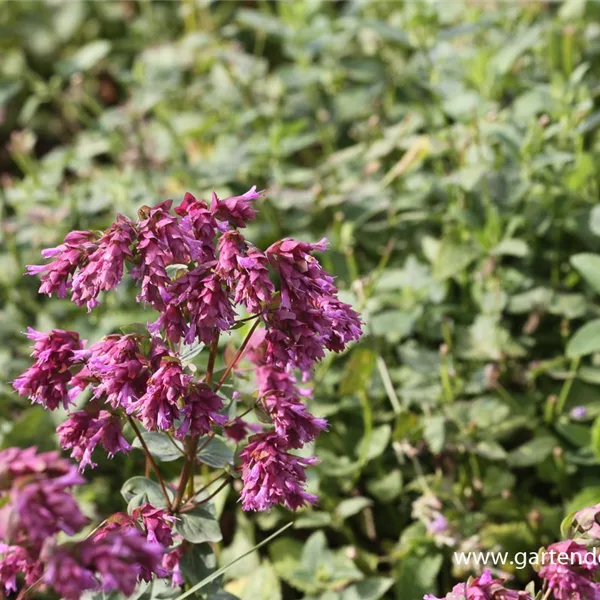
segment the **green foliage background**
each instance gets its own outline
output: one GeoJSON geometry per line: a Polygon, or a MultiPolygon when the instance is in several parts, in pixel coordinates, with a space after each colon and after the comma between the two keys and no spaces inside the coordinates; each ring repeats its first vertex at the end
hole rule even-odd
{"type": "MultiPolygon", "coordinates": [[[[37,280],[22,277],[25,264],[40,263],[39,249],[58,244],[69,229],[105,229],[118,211],[133,216],[138,207],[190,191],[198,195],[244,191],[254,184],[269,191],[249,235],[262,248],[285,234],[313,241],[327,235],[332,250],[324,259],[348,299],[363,313],[368,335],[343,356],[329,359],[315,373],[315,412],[330,419],[330,431],[319,439],[315,450],[323,462],[312,470],[310,486],[321,498],[319,507],[292,515],[280,510],[264,515],[242,515],[233,492],[218,507],[225,539],[217,554],[223,565],[293,518],[294,526],[262,552],[244,559],[224,574],[227,590],[242,599],[417,600],[426,592],[441,592],[469,574],[451,563],[454,549],[532,551],[560,537],[560,522],[567,513],[600,500],[600,259],[600,181],[596,167],[600,153],[600,5],[590,2],[332,2],[304,0],[289,2],[32,2],[4,0],[0,2],[0,217],[0,404],[2,445],[56,446],[52,430],[63,417],[30,407],[13,394],[8,382],[28,365],[24,329],[74,328],[91,340],[147,317],[133,301],[133,289],[124,286],[90,315],[67,302],[37,297],[37,280]],[[449,519],[448,541],[427,532],[426,525],[434,505],[449,519]],[[574,406],[586,406],[583,418],[570,413],[574,406]]],[[[125,459],[100,462],[82,499],[98,517],[124,507],[117,491],[125,479],[142,471],[143,456],[136,451],[125,459]]],[[[533,572],[505,565],[517,585],[525,585],[533,572]]]]}

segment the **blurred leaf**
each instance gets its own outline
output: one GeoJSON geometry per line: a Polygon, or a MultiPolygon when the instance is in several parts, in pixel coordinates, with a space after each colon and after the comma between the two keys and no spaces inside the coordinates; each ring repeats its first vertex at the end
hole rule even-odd
{"type": "MultiPolygon", "coordinates": [[[[160,461],[165,462],[176,460],[183,457],[183,449],[178,443],[171,439],[166,433],[154,432],[142,432],[141,434],[152,456],[160,461]]],[[[142,448],[140,440],[136,437],[133,442],[133,446],[137,448],[142,448]]]]}
{"type": "Polygon", "coordinates": [[[342,521],[358,513],[367,507],[372,505],[374,503],[371,499],[364,497],[357,497],[353,498],[347,499],[339,503],[335,511],[335,515],[342,521]]]}
{"type": "Polygon", "coordinates": [[[600,350],[600,319],[596,319],[587,323],[575,332],[569,341],[566,350],[567,356],[574,358],[591,354],[600,350]]]}
{"type": "Polygon", "coordinates": [[[141,476],[135,476],[126,481],[121,489],[121,493],[123,497],[128,504],[128,512],[130,513],[136,508],[146,503],[149,503],[156,507],[161,508],[166,507],[166,501],[163,495],[160,485],[156,482],[141,476]]]}
{"type": "Polygon", "coordinates": [[[219,542],[222,538],[219,523],[215,518],[213,506],[204,504],[184,513],[180,513],[175,523],[175,530],[186,540],[195,544],[206,542],[219,542]]]}
{"type": "Polygon", "coordinates": [[[595,291],[600,293],[600,255],[585,253],[573,255],[571,258],[571,263],[580,273],[584,278],[592,287],[595,291]]]}
{"type": "Polygon", "coordinates": [[[207,438],[200,438],[198,447],[200,447],[196,455],[199,461],[208,465],[214,468],[222,468],[229,464],[233,464],[233,460],[234,454],[233,450],[229,448],[223,439],[217,436],[215,436],[205,445],[207,438]]]}
{"type": "Polygon", "coordinates": [[[508,454],[507,460],[508,464],[514,467],[526,467],[535,465],[543,461],[549,456],[556,445],[556,441],[551,437],[542,435],[522,445],[508,454]]]}
{"type": "Polygon", "coordinates": [[[69,77],[75,73],[89,70],[107,56],[111,50],[112,44],[106,40],[95,40],[82,47],[74,54],[70,57],[59,62],[56,67],[59,73],[65,77],[69,77]]]}

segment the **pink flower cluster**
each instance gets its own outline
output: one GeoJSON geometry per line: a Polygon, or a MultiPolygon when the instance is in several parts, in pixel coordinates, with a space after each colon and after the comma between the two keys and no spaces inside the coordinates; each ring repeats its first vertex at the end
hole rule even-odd
{"type": "Polygon", "coordinates": [[[18,590],[18,576],[23,577],[24,586],[31,586],[41,580],[68,600],[79,598],[84,590],[119,590],[127,594],[132,593],[139,579],[148,579],[154,575],[164,576],[166,572],[161,565],[172,539],[157,535],[160,525],[157,521],[164,518],[160,511],[143,509],[131,518],[132,531],[120,530],[101,535],[102,530],[93,538],[74,543],[58,545],[56,537],[61,531],[71,536],[81,531],[88,523],[72,495],[71,489],[85,482],[77,470],[55,452],[37,453],[35,449],[10,448],[0,452],[0,498],[2,505],[0,514],[0,581],[5,593],[9,594],[18,590]],[[142,525],[135,527],[137,520],[141,520],[142,525]]]}
{"type": "Polygon", "coordinates": [[[70,295],[75,304],[96,307],[100,293],[116,288],[123,276],[125,263],[140,290],[136,299],[159,311],[159,318],[148,324],[148,334],[110,335],[86,348],[76,333],[55,330],[48,335],[30,330],[29,337],[35,341],[35,364],[14,381],[15,390],[50,409],[71,405],[82,391],[90,389],[93,401],[84,409],[73,412],[58,429],[59,441],[83,467],[95,465],[91,454],[100,446],[110,455],[131,449],[121,430],[121,416],[137,418],[148,431],[169,431],[178,438],[206,435],[221,425],[231,435],[233,423],[220,413],[223,405],[220,395],[186,369],[176,349],[181,342],[211,344],[235,325],[240,309],[264,324],[253,335],[248,356],[254,362],[260,408],[271,418],[272,430],[256,433],[240,456],[243,482],[242,503],[246,510],[265,510],[278,503],[294,509],[316,498],[305,492],[305,468],[316,459],[302,459],[289,452],[311,442],[326,426],[326,421],[309,414],[305,401],[310,392],[296,386],[295,370],[307,378],[315,362],[323,358],[326,350],[340,351],[362,334],[359,314],[339,300],[333,278],[322,267],[313,252],[326,250],[325,239],[315,245],[284,238],[263,252],[249,243],[240,230],[257,215],[253,203],[260,195],[255,188],[240,196],[220,200],[214,193],[210,206],[188,194],[172,213],[172,200],[140,209],[137,222],[122,216],[102,235],[80,231],[69,234],[63,244],[42,253],[52,260],[44,266],[29,266],[29,273],[41,275],[40,293],[70,295]]]}
{"type": "MultiPolygon", "coordinates": [[[[575,513],[573,520],[575,527],[574,532],[578,537],[555,543],[540,551],[538,575],[544,585],[537,598],[551,598],[555,600],[600,600],[600,558],[597,551],[600,540],[600,527],[597,522],[600,517],[600,503],[586,508],[575,513]]],[[[486,570],[481,576],[456,585],[443,599],[439,599],[430,594],[425,595],[424,600],[532,600],[530,592],[506,589],[501,580],[492,578],[490,570],[486,570]]]]}
{"type": "Polygon", "coordinates": [[[439,599],[431,594],[426,594],[423,600],[532,600],[530,594],[526,592],[511,590],[504,587],[502,580],[493,578],[490,571],[486,569],[481,576],[473,579],[466,583],[457,584],[443,599],[439,599]]]}

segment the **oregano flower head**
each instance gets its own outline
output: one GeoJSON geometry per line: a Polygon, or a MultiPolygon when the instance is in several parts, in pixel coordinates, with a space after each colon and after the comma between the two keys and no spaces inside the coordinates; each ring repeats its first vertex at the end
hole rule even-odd
{"type": "Polygon", "coordinates": [[[360,337],[363,328],[358,313],[339,299],[334,278],[323,268],[315,254],[326,251],[326,240],[312,243],[285,238],[263,251],[246,238],[242,230],[257,217],[260,194],[255,187],[240,195],[222,199],[214,193],[209,204],[188,193],[177,207],[169,200],[140,208],[136,220],[120,214],[105,232],[72,231],[60,245],[42,252],[47,264],[27,266],[27,274],[41,277],[40,293],[70,299],[78,306],[93,312],[128,273],[137,288],[135,300],[149,308],[147,323],[131,325],[88,344],[75,332],[55,329],[45,334],[29,328],[34,364],[12,382],[16,392],[52,411],[62,406],[71,411],[57,429],[58,442],[78,464],[76,468],[55,454],[9,448],[0,455],[0,493],[6,497],[0,512],[0,581],[8,593],[39,580],[69,600],[79,598],[85,590],[119,591],[130,595],[138,584],[158,577],[178,586],[186,580],[179,561],[200,541],[219,541],[218,527],[200,533],[185,524],[200,510],[204,520],[215,519],[209,500],[220,488],[195,489],[194,475],[199,461],[222,471],[213,481],[241,479],[240,501],[245,510],[267,510],[278,504],[294,511],[318,498],[306,490],[306,468],[319,461],[295,454],[327,428],[327,421],[311,414],[308,403],[313,390],[296,382],[309,379],[313,366],[329,350],[340,352],[360,337]],[[129,452],[135,444],[142,448],[156,481],[137,477],[126,483],[122,492],[128,503],[128,513],[117,513],[85,537],[80,532],[90,524],[72,494],[84,481],[81,472],[95,467],[102,452],[108,457],[129,452]],[[175,481],[166,481],[148,443],[150,433],[164,441],[180,460],[181,472],[175,481]],[[249,369],[254,375],[255,395],[233,389],[242,363],[245,380],[249,369]],[[79,534],[78,542],[65,542],[59,536],[79,534]],[[143,481],[144,491],[125,491],[143,481]],[[259,419],[243,418],[254,409],[259,419]],[[208,453],[210,443],[220,452],[208,453]]]}

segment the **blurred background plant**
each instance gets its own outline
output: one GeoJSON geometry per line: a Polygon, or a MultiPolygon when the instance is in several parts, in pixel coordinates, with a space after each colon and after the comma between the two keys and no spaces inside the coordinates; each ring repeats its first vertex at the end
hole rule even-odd
{"type": "MultiPolygon", "coordinates": [[[[224,541],[217,554],[224,565],[292,519],[294,528],[224,573],[227,592],[243,600],[378,600],[418,600],[425,593],[446,590],[469,573],[451,562],[454,550],[532,551],[558,538],[562,518],[600,499],[600,179],[595,169],[600,151],[600,5],[586,0],[513,2],[476,1],[330,2],[317,0],[220,2],[183,1],[45,2],[0,0],[0,296],[1,444],[55,447],[54,416],[15,397],[8,382],[28,365],[24,329],[74,328],[94,340],[142,317],[125,290],[111,296],[91,315],[71,304],[36,296],[37,280],[22,277],[25,264],[38,264],[40,249],[57,244],[70,229],[104,229],[118,210],[132,217],[140,206],[190,191],[199,197],[245,191],[252,184],[269,190],[250,236],[262,247],[285,235],[313,241],[327,235],[332,248],[325,266],[336,275],[344,297],[362,311],[369,334],[345,356],[328,359],[315,376],[316,414],[330,419],[330,431],[316,442],[321,461],[309,484],[321,496],[319,507],[293,515],[282,510],[260,515],[243,514],[233,495],[218,503],[224,541]]],[[[99,464],[82,499],[99,516],[123,508],[116,490],[144,461],[141,453],[99,464]]],[[[506,564],[501,570],[523,585],[533,573],[506,564]]]]}

